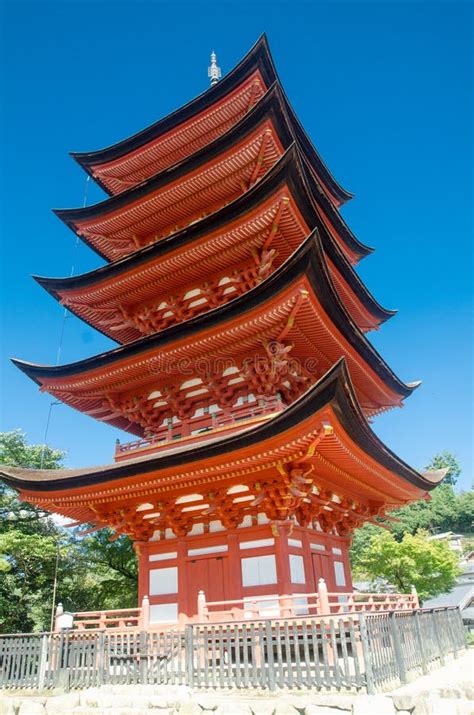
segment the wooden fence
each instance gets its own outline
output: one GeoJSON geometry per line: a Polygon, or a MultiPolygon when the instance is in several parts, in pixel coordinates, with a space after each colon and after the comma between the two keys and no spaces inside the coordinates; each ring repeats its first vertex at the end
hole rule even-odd
{"type": "Polygon", "coordinates": [[[160,632],[130,631],[119,632],[106,630],[102,631],[85,630],[60,633],[28,634],[0,636],[0,688],[47,689],[59,687],[68,690],[72,688],[83,688],[108,684],[167,683],[176,684],[185,683],[185,662],[184,633],[175,631],[160,632]]]}
{"type": "Polygon", "coordinates": [[[460,611],[452,608],[429,610],[349,614],[319,618],[248,620],[237,622],[187,624],[184,631],[150,632],[132,630],[121,632],[107,630],[0,636],[0,687],[14,689],[82,688],[104,684],[187,684],[195,688],[259,688],[273,690],[280,688],[310,688],[340,690],[366,690],[370,693],[406,682],[411,671],[426,673],[433,664],[443,664],[448,652],[456,655],[466,644],[460,611]]]}

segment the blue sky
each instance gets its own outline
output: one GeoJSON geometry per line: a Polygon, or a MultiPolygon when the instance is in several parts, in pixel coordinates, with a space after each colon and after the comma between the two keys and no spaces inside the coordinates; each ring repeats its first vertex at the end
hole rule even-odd
{"type": "MultiPolygon", "coordinates": [[[[267,32],[279,74],[297,114],[336,178],[357,196],[342,209],[344,217],[360,240],[377,250],[360,264],[359,273],[382,305],[400,312],[370,339],[403,380],[424,382],[403,408],[377,418],[373,429],[393,450],[416,467],[424,467],[434,453],[446,449],[456,453],[463,467],[462,487],[472,485],[472,259],[470,202],[472,198],[472,62],[472,7],[469,3],[401,2],[294,2],[195,2],[7,2],[2,5],[3,42],[1,103],[2,161],[2,286],[1,429],[23,428],[31,441],[42,443],[50,399],[8,362],[11,356],[48,364],[56,362],[63,310],[29,275],[63,276],[96,268],[102,260],[81,243],[75,248],[75,235],[52,214],[50,208],[82,206],[85,176],[67,152],[92,150],[114,143],[162,117],[206,89],[209,52],[215,48],[223,73],[230,71],[263,31],[267,32]]],[[[47,442],[67,451],[67,465],[78,466],[111,461],[116,436],[126,436],[64,406],[54,406],[47,442]]],[[[70,362],[108,349],[114,344],[72,316],[66,322],[60,362],[70,362]]],[[[104,194],[90,183],[88,203],[99,201],[104,194]]]]}

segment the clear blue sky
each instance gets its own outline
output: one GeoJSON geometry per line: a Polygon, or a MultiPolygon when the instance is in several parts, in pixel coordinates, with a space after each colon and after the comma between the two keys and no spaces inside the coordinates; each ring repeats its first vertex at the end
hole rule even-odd
{"type": "MultiPolygon", "coordinates": [[[[206,89],[209,52],[215,48],[223,74],[231,69],[266,30],[279,74],[297,114],[337,179],[357,196],[342,210],[345,218],[361,241],[378,249],[360,264],[360,275],[383,305],[400,313],[370,338],[402,379],[424,381],[402,410],[395,410],[377,419],[373,428],[392,449],[416,467],[423,467],[434,453],[447,448],[458,456],[464,469],[462,485],[467,488],[472,484],[472,371],[471,275],[472,123],[471,4],[423,2],[294,2],[195,2],[8,2],[3,5],[3,79],[1,103],[3,209],[2,304],[2,429],[23,428],[31,441],[42,442],[50,398],[9,363],[9,356],[55,364],[63,310],[29,275],[66,276],[74,259],[76,274],[99,266],[102,260],[82,244],[74,251],[75,236],[51,213],[50,208],[82,205],[85,177],[67,151],[100,149],[143,128],[206,89]]],[[[118,432],[64,406],[53,407],[48,443],[67,450],[67,465],[78,466],[110,462],[118,432]]],[[[112,343],[72,316],[66,323],[61,362],[70,362],[111,348],[112,343]]],[[[102,199],[101,191],[90,184],[89,203],[102,199]]]]}

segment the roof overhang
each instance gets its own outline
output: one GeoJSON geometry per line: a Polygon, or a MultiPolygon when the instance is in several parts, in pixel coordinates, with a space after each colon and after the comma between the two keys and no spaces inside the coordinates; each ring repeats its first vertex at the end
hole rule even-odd
{"type": "MultiPolygon", "coordinates": [[[[172,135],[178,128],[190,123],[222,103],[229,94],[233,92],[253,75],[259,77],[267,89],[276,82],[280,84],[265,34],[263,34],[242,61],[218,83],[181,108],[136,134],[107,148],[92,152],[73,152],[71,156],[110,194],[109,186],[101,180],[101,168],[116,164],[129,155],[139,156],[141,151],[168,135],[172,135]]],[[[308,137],[282,89],[286,109],[290,117],[296,134],[316,174],[324,184],[326,192],[337,206],[352,198],[352,194],[343,189],[336,181],[324,163],[308,137]]]]}
{"type": "MultiPolygon", "coordinates": [[[[315,231],[296,252],[272,275],[251,291],[223,306],[176,326],[97,356],[63,366],[45,367],[15,360],[16,364],[45,390],[81,410],[78,399],[94,400],[118,389],[125,379],[130,389],[142,389],[160,376],[162,380],[170,380],[181,359],[195,361],[210,356],[234,358],[240,340],[240,348],[246,356],[258,353],[263,340],[280,340],[283,326],[287,341],[295,346],[292,356],[300,360],[315,359],[313,380],[338,359],[342,351],[346,355],[357,390],[369,415],[401,403],[417,385],[408,385],[400,381],[357,327],[343,306],[331,281],[318,235],[315,231]],[[293,314],[297,302],[300,307],[300,313],[293,314]],[[299,300],[304,292],[308,296],[303,300],[299,300]]],[[[111,423],[123,428],[125,424],[111,419],[111,423]]]]}
{"type": "MultiPolygon", "coordinates": [[[[338,502],[329,500],[330,512],[355,508],[354,501],[359,504],[358,510],[365,518],[423,496],[439,482],[438,477],[430,479],[412,469],[385,446],[369,427],[357,399],[343,358],[286,410],[258,426],[228,437],[220,437],[195,447],[181,448],[177,445],[160,454],[99,467],[56,470],[27,470],[0,465],[0,472],[5,482],[20,492],[22,498],[36,503],[47,509],[72,517],[80,522],[94,521],[112,506],[121,514],[126,505],[134,515],[137,507],[142,502],[158,500],[170,504],[186,494],[199,492],[204,495],[203,508],[236,483],[246,485],[254,497],[256,490],[269,491],[285,475],[296,475],[292,468],[302,469],[308,481],[294,506],[296,515],[300,515],[325,494],[338,494],[338,502]]],[[[243,509],[253,506],[238,499],[243,509]]]]}
{"type": "MultiPolygon", "coordinates": [[[[156,213],[157,200],[163,201],[172,189],[182,194],[184,183],[192,181],[194,187],[198,177],[205,177],[218,161],[221,166],[224,158],[228,157],[228,166],[234,163],[238,152],[247,151],[246,146],[261,126],[269,123],[282,148],[282,153],[294,143],[299,147],[301,159],[306,166],[308,175],[308,190],[312,193],[314,202],[318,205],[320,217],[328,226],[351,260],[355,262],[373,250],[357,239],[322,190],[309,164],[286,111],[281,90],[275,84],[243,119],[222,136],[177,165],[130,189],[97,204],[82,208],[54,210],[56,214],[94,250],[107,260],[119,257],[114,251],[123,251],[123,255],[137,249],[131,238],[134,232],[140,233],[145,225],[146,205],[156,213]],[[124,240],[130,243],[122,249],[121,244],[124,240]],[[118,231],[118,225],[127,227],[118,231]]],[[[145,233],[154,234],[155,229],[148,228],[149,218],[145,233]]],[[[189,221],[194,220],[190,214],[189,221]]]]}

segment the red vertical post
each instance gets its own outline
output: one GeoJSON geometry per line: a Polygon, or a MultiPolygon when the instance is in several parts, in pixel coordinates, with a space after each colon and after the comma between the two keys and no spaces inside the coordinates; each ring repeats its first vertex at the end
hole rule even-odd
{"type": "Polygon", "coordinates": [[[272,525],[272,531],[275,537],[275,551],[278,586],[278,593],[281,598],[280,603],[281,615],[284,617],[289,617],[293,615],[293,609],[291,575],[290,569],[288,543],[288,529],[287,525],[272,525]]]}
{"type": "Polygon", "coordinates": [[[189,620],[190,615],[189,611],[188,596],[188,588],[186,564],[187,550],[186,542],[184,538],[178,538],[177,547],[178,560],[177,564],[178,568],[178,593],[177,597],[178,601],[178,621],[181,625],[189,620]]]}
{"type": "Polygon", "coordinates": [[[238,600],[243,598],[241,568],[241,558],[239,542],[239,538],[237,533],[229,533],[227,537],[228,550],[227,571],[227,577],[224,590],[226,600],[238,600]]]}
{"type": "Polygon", "coordinates": [[[149,547],[148,542],[137,542],[134,543],[134,547],[138,561],[138,604],[139,606],[144,597],[149,595],[149,547]]]}

